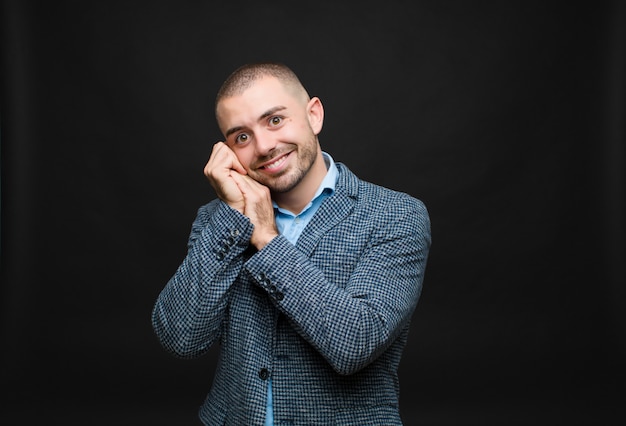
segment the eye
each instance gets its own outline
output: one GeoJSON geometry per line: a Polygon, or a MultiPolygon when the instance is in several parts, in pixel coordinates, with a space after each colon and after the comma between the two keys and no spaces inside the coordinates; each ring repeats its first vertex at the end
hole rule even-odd
{"type": "Polygon", "coordinates": [[[245,133],[240,133],[242,134],[237,135],[235,139],[235,144],[243,144],[249,141],[249,135],[245,133]]]}
{"type": "Polygon", "coordinates": [[[284,119],[280,116],[271,116],[269,120],[269,125],[273,127],[275,127],[281,124],[283,120],[284,119]]]}

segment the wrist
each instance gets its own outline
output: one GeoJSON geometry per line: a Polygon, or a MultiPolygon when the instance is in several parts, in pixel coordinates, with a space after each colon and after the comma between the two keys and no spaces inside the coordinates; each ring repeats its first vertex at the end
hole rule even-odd
{"type": "Polygon", "coordinates": [[[274,232],[257,235],[253,232],[250,242],[253,246],[255,246],[257,250],[261,250],[263,248],[273,240],[279,234],[274,232]]]}

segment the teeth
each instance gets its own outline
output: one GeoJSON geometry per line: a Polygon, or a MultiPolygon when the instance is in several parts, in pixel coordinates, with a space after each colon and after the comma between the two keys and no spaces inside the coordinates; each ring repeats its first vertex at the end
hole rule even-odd
{"type": "Polygon", "coordinates": [[[282,157],[276,161],[265,166],[264,168],[269,170],[274,169],[278,167],[285,161],[286,157],[282,157]]]}

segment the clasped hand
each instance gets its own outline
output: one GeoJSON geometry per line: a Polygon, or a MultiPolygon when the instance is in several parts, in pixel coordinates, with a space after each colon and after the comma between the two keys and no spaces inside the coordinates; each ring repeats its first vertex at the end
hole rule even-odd
{"type": "Polygon", "coordinates": [[[254,227],[250,242],[259,250],[278,234],[275,223],[274,212],[270,192],[268,188],[249,177],[245,169],[231,149],[224,142],[218,142],[214,146],[210,157],[204,169],[204,173],[220,199],[249,218],[254,227]]]}

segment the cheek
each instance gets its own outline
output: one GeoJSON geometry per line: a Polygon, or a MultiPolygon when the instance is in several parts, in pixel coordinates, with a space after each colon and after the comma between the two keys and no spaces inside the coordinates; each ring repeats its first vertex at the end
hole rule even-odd
{"type": "Polygon", "coordinates": [[[307,140],[313,133],[313,131],[308,122],[309,121],[303,120],[295,124],[297,125],[290,126],[283,131],[282,137],[288,140],[292,140],[296,141],[301,140],[307,140]]]}

